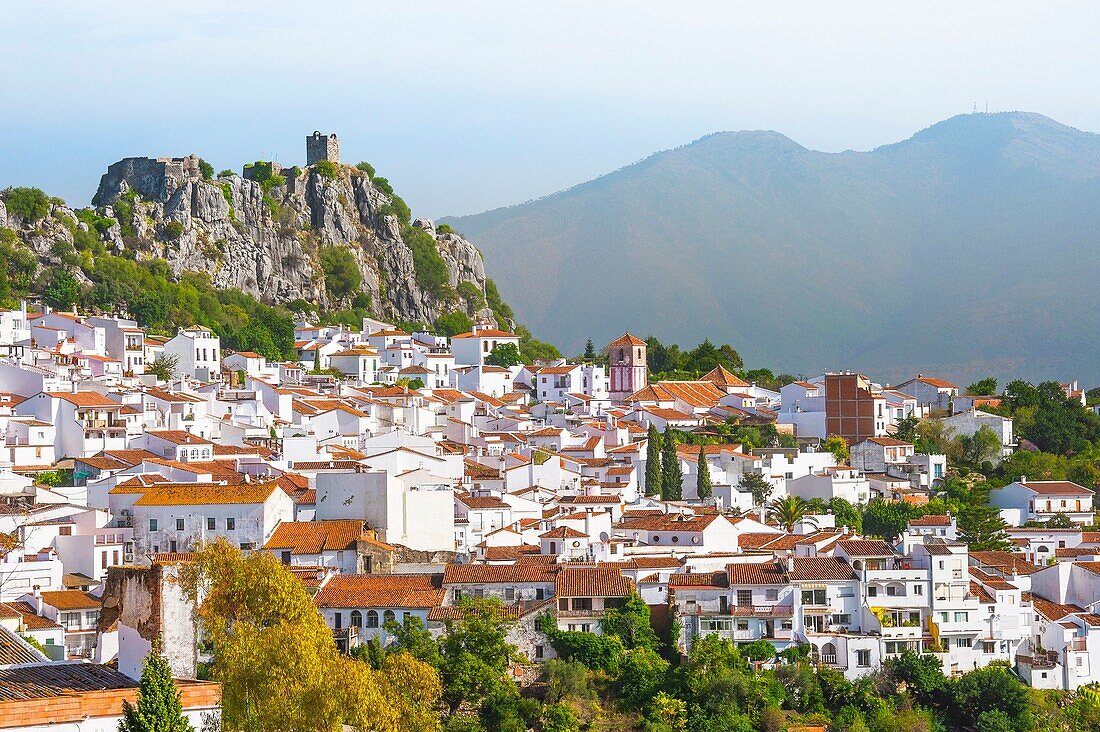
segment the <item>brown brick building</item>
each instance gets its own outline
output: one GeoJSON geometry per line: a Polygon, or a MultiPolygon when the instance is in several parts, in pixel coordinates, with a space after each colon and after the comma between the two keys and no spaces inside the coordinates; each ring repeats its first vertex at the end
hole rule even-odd
{"type": "Polygon", "coordinates": [[[825,374],[825,407],[826,419],[825,430],[827,436],[839,435],[847,440],[850,446],[869,438],[885,434],[885,399],[873,389],[872,382],[863,375],[845,372],[825,374]]]}

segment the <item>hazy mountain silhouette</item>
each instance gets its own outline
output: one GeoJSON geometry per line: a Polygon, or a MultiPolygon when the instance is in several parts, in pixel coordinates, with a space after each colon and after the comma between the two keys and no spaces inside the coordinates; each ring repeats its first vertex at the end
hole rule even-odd
{"type": "Polygon", "coordinates": [[[1033,113],[965,114],[939,123],[904,141],[865,152],[826,153],[810,150],[775,132],[726,132],[713,134],[567,190],[524,204],[446,221],[482,248],[489,271],[521,320],[568,352],[579,352],[588,336],[600,344],[628,329],[691,345],[705,337],[735,345],[748,363],[809,374],[827,368],[854,368],[892,381],[919,371],[963,379],[983,375],[1100,379],[1100,138],[1033,113]]]}

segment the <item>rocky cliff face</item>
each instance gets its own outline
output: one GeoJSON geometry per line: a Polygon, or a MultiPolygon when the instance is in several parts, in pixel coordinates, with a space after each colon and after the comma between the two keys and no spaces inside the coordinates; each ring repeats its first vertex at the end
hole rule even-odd
{"type": "MultiPolygon", "coordinates": [[[[432,222],[421,218],[403,227],[389,195],[374,186],[368,174],[350,166],[277,170],[277,177],[262,183],[231,174],[204,180],[198,158],[128,158],[110,166],[92,202],[99,214],[119,221],[102,235],[107,247],[116,253],[128,252],[139,259],[162,258],[174,272],[193,271],[206,273],[217,288],[237,288],[271,304],[303,299],[322,311],[346,306],[356,293],[335,297],[326,283],[320,255],[326,246],[342,247],[351,253],[363,279],[360,290],[370,295],[373,311],[385,318],[430,322],[442,314],[456,310],[471,312],[481,304],[459,296],[460,283],[469,282],[484,293],[485,273],[481,255],[474,246],[457,234],[437,231],[432,222]],[[409,239],[417,229],[427,233],[446,267],[448,282],[426,285],[418,273],[409,239]]],[[[20,230],[21,237],[43,260],[50,260],[55,240],[72,238],[64,219],[84,227],[71,210],[55,203],[49,217],[31,228],[0,209],[0,225],[20,230]]]]}

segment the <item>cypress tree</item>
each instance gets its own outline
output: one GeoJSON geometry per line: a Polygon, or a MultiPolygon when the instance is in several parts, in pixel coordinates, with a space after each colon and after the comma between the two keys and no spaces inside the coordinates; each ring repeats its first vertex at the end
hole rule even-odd
{"type": "Polygon", "coordinates": [[[587,339],[586,345],[583,358],[587,361],[591,362],[596,359],[596,354],[593,342],[591,339],[587,339]]]}
{"type": "Polygon", "coordinates": [[[666,425],[666,429],[662,438],[662,487],[661,494],[663,500],[680,500],[682,496],[682,484],[683,476],[676,448],[676,441],[671,427],[666,425]]]}
{"type": "Polygon", "coordinates": [[[123,718],[119,721],[118,732],[193,732],[193,728],[183,715],[180,694],[173,681],[169,664],[158,648],[154,647],[144,662],[136,706],[124,700],[123,707],[123,718]]]}
{"type": "Polygon", "coordinates": [[[699,500],[705,500],[711,497],[713,492],[712,487],[711,478],[707,461],[705,447],[700,444],[698,458],[697,483],[697,492],[699,500]]]}
{"type": "Polygon", "coordinates": [[[662,466],[661,461],[661,440],[655,425],[651,422],[648,429],[647,446],[647,456],[645,474],[644,495],[649,496],[658,495],[661,491],[662,466]]]}

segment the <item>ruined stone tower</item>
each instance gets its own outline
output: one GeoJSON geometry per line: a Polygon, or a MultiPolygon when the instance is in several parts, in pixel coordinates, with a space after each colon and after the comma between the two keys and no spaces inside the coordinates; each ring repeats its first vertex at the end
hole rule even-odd
{"type": "Polygon", "coordinates": [[[314,133],[306,138],[307,166],[313,165],[321,160],[327,160],[334,163],[339,163],[340,152],[339,141],[336,134],[323,134],[316,130],[314,133]]]}

